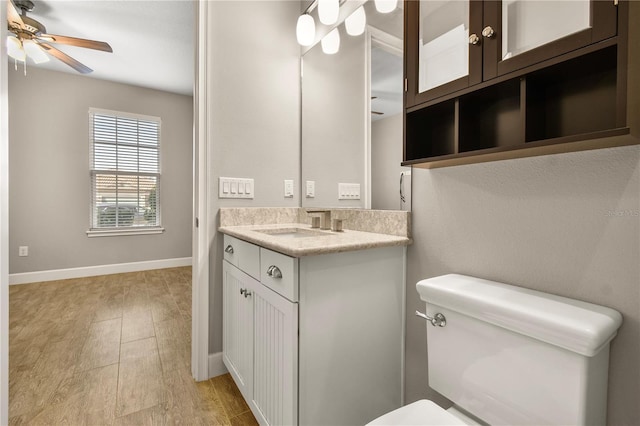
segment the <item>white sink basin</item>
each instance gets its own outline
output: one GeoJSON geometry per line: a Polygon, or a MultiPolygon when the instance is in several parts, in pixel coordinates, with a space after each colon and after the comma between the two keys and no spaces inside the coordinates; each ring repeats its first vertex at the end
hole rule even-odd
{"type": "Polygon", "coordinates": [[[276,228],[272,229],[266,229],[256,230],[254,231],[274,236],[280,238],[303,238],[324,236],[331,235],[326,232],[316,230],[300,228],[276,228]]]}

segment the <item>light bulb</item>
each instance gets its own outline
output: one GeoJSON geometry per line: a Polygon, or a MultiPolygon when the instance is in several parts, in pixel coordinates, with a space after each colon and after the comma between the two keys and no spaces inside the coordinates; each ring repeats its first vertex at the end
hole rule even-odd
{"type": "Polygon", "coordinates": [[[315,22],[312,16],[308,14],[303,14],[298,18],[296,30],[296,34],[298,43],[302,46],[310,46],[313,42],[315,38],[315,22]]]}
{"type": "Polygon", "coordinates": [[[26,61],[26,55],[21,42],[19,39],[13,36],[8,36],[6,42],[8,55],[12,58],[19,61],[26,61]]]}
{"type": "Polygon", "coordinates": [[[389,13],[396,9],[397,5],[397,0],[375,0],[375,4],[376,10],[380,13],[389,13]]]}
{"type": "Polygon", "coordinates": [[[50,61],[48,56],[39,45],[31,40],[25,40],[23,43],[24,49],[28,57],[32,59],[36,64],[44,63],[50,61]]]}
{"type": "Polygon", "coordinates": [[[347,34],[354,36],[358,36],[364,33],[365,28],[366,24],[366,15],[363,6],[359,6],[350,16],[345,19],[345,26],[347,34]]]}
{"type": "Polygon", "coordinates": [[[318,0],[318,15],[321,22],[326,25],[332,25],[336,23],[338,19],[339,15],[339,0],[318,0]]]}
{"type": "Polygon", "coordinates": [[[340,41],[340,37],[339,33],[338,28],[335,28],[325,36],[321,41],[322,49],[325,54],[334,54],[339,51],[340,41]]]}

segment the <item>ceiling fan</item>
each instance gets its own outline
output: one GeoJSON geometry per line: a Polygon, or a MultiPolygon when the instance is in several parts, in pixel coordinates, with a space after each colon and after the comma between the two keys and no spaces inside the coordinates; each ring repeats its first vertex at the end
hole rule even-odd
{"type": "Polygon", "coordinates": [[[45,27],[39,22],[27,16],[26,13],[32,11],[35,4],[29,0],[8,0],[7,4],[8,30],[14,34],[7,37],[7,48],[9,56],[19,61],[26,61],[27,55],[37,63],[49,61],[48,54],[60,60],[80,73],[85,74],[92,72],[93,70],[75,59],[54,47],[50,43],[58,43],[108,52],[113,51],[110,45],[105,42],[84,39],[58,35],[48,34],[45,27]],[[16,7],[20,9],[22,13],[18,13],[16,7]]]}

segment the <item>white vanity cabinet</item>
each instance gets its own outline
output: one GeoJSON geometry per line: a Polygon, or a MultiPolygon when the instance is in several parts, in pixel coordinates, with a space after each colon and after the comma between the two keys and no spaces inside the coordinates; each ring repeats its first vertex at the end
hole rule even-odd
{"type": "Polygon", "coordinates": [[[292,264],[298,260],[270,252],[283,258],[274,259],[260,253],[265,249],[226,235],[224,239],[225,252],[223,266],[223,360],[246,401],[261,424],[286,425],[297,423],[297,370],[298,304],[273,291],[239,268],[246,267],[254,276],[260,276],[259,271],[275,266],[287,272],[280,274],[279,283],[291,283],[288,288],[293,287],[294,276],[288,271],[293,271],[292,264]],[[280,261],[278,265],[261,263],[261,258],[280,261]]]}
{"type": "Polygon", "coordinates": [[[384,247],[295,258],[225,235],[225,251],[224,266],[223,359],[256,418],[261,424],[282,425],[364,424],[384,413],[401,406],[402,382],[404,295],[404,264],[405,248],[401,246],[384,247]],[[244,273],[242,265],[253,269],[257,262],[259,272],[244,273]]]}

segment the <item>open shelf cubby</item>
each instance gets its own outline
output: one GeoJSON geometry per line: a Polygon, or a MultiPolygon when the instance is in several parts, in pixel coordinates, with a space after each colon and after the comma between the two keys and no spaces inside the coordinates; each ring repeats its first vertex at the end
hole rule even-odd
{"type": "Polygon", "coordinates": [[[405,133],[405,140],[412,143],[405,145],[405,159],[410,160],[454,154],[455,150],[456,132],[457,132],[455,120],[456,100],[450,100],[430,107],[425,108],[406,114],[405,133]]]}
{"type": "Polygon", "coordinates": [[[507,147],[523,143],[523,123],[521,117],[520,79],[513,79],[471,93],[461,97],[459,101],[459,153],[492,148],[507,147]]]}
{"type": "Polygon", "coordinates": [[[530,74],[526,78],[526,142],[538,141],[547,139],[598,132],[616,127],[616,113],[617,91],[616,83],[617,45],[609,47],[530,74]]]}

